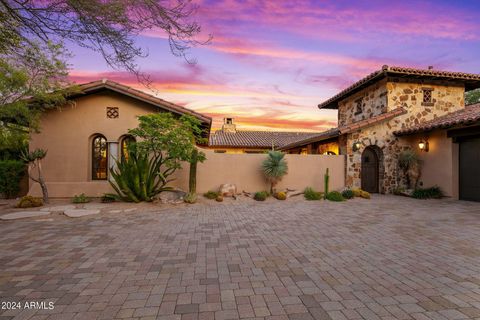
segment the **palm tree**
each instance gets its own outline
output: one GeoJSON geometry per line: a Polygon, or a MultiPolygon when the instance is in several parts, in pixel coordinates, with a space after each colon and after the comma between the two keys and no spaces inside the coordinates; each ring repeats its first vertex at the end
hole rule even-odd
{"type": "Polygon", "coordinates": [[[262,165],[262,169],[267,179],[271,183],[270,191],[273,195],[275,185],[283,178],[283,176],[287,174],[288,170],[288,166],[286,161],[284,158],[285,154],[281,152],[272,150],[268,152],[268,157],[263,161],[262,165]]]}

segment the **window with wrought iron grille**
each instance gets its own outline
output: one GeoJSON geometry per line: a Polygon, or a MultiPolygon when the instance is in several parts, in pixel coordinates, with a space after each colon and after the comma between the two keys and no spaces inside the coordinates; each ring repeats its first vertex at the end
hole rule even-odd
{"type": "Polygon", "coordinates": [[[422,88],[423,95],[422,104],[424,106],[433,106],[434,104],[432,95],[433,89],[431,88],[422,88]]]}

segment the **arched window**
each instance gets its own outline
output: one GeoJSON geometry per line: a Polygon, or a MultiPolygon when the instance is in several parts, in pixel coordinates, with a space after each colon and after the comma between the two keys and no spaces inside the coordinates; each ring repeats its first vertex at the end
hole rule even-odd
{"type": "Polygon", "coordinates": [[[107,141],[105,137],[101,135],[98,135],[93,138],[92,143],[92,180],[106,180],[108,175],[108,148],[107,141]]]}
{"type": "Polygon", "coordinates": [[[131,144],[136,142],[135,138],[133,136],[127,135],[121,139],[120,147],[121,157],[122,161],[126,159],[128,159],[128,148],[131,144]]]}

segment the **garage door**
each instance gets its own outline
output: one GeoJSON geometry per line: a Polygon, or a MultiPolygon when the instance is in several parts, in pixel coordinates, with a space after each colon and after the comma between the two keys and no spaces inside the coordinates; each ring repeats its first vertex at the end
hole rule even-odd
{"type": "Polygon", "coordinates": [[[479,137],[467,138],[460,142],[460,151],[459,167],[460,171],[459,178],[460,199],[465,200],[480,201],[480,135],[479,137]]]}

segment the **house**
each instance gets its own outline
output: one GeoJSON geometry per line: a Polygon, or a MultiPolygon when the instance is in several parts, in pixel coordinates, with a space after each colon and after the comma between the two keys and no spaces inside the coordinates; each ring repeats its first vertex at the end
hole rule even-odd
{"type": "MultiPolygon", "coordinates": [[[[303,140],[315,136],[317,133],[305,132],[255,131],[236,130],[237,128],[233,118],[224,118],[224,122],[221,130],[218,130],[210,135],[208,147],[218,153],[263,153],[273,148],[277,149],[299,140],[303,140]]],[[[302,153],[301,151],[296,153],[302,153]]]]}
{"type": "MultiPolygon", "coordinates": [[[[57,109],[48,110],[41,116],[40,125],[41,132],[31,134],[30,149],[42,148],[48,150],[47,157],[42,160],[44,177],[47,182],[50,196],[55,197],[68,197],[85,192],[90,196],[100,196],[107,192],[112,192],[109,182],[109,169],[126,151],[126,147],[133,137],[128,135],[128,130],[136,127],[138,123],[137,116],[159,112],[170,112],[179,116],[185,114],[193,116],[200,120],[204,128],[205,138],[209,135],[211,124],[211,118],[124,85],[108,80],[101,80],[79,85],[79,93],[69,98],[74,104],[57,109]]],[[[30,183],[30,194],[37,195],[41,194],[38,184],[30,183]]]]}
{"type": "Polygon", "coordinates": [[[458,72],[439,71],[430,67],[426,70],[389,66],[384,66],[379,70],[374,72],[318,105],[319,109],[338,109],[338,127],[308,139],[297,141],[280,148],[288,153],[302,148],[319,152],[326,149],[337,147],[340,154],[346,155],[345,176],[347,186],[360,187],[370,192],[391,193],[397,188],[405,185],[398,163],[398,155],[404,150],[410,148],[417,151],[422,161],[422,174],[419,184],[428,187],[436,185],[441,187],[445,194],[456,199],[480,201],[480,120],[480,104],[464,107],[464,92],[480,87],[480,75],[458,72]]]}

